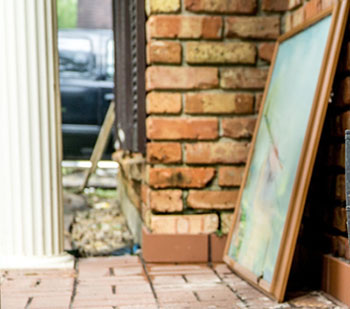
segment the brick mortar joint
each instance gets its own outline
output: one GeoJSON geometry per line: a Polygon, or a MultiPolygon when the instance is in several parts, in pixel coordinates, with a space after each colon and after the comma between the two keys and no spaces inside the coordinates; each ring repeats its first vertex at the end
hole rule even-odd
{"type": "Polygon", "coordinates": [[[180,8],[178,11],[166,12],[158,12],[152,13],[147,16],[146,20],[152,16],[163,15],[170,15],[193,16],[228,16],[257,17],[280,16],[284,14],[284,12],[263,10],[261,4],[262,0],[256,0],[257,6],[255,12],[250,13],[240,12],[232,12],[232,13],[213,11],[206,10],[198,11],[193,11],[187,10],[184,0],[180,0],[180,8]]]}

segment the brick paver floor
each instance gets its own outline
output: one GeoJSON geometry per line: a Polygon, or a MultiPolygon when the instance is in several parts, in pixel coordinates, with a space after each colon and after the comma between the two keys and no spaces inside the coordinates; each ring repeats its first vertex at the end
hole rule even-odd
{"type": "Polygon", "coordinates": [[[347,308],[346,306],[335,302],[322,292],[312,292],[297,298],[291,299],[282,304],[278,304],[262,294],[237,276],[224,264],[209,265],[205,264],[145,264],[138,256],[124,256],[120,257],[111,257],[79,259],[74,270],[13,270],[0,272],[1,302],[0,309],[9,309],[25,308],[36,309],[76,309],[91,308],[138,309],[206,308],[210,309],[221,308],[341,308],[347,308]]]}

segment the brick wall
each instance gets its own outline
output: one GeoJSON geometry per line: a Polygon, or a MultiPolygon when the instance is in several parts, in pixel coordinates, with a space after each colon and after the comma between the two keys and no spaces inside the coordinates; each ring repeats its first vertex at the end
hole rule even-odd
{"type": "Polygon", "coordinates": [[[283,22],[285,31],[288,31],[304,22],[307,19],[311,18],[321,11],[321,10],[325,9],[329,7],[333,4],[334,0],[310,0],[312,1],[304,0],[289,0],[288,7],[288,13],[284,17],[283,22]]]}
{"type": "Polygon", "coordinates": [[[346,218],[345,183],[345,147],[344,140],[345,130],[350,128],[350,34],[350,24],[348,20],[345,38],[342,46],[342,50],[333,87],[333,100],[329,107],[325,129],[329,129],[324,134],[324,143],[328,153],[328,174],[327,176],[329,193],[331,198],[329,208],[325,214],[329,228],[327,231],[331,239],[331,250],[335,255],[343,257],[350,260],[350,252],[347,240],[346,218]]]}
{"type": "Polygon", "coordinates": [[[147,165],[146,182],[143,187],[142,212],[144,220],[153,233],[210,233],[220,229],[226,234],[228,231],[249,148],[274,46],[274,42],[281,33],[281,16],[288,8],[288,1],[280,0],[148,0],[146,3],[148,18],[146,26],[147,34],[147,68],[146,72],[147,106],[147,165]]]}

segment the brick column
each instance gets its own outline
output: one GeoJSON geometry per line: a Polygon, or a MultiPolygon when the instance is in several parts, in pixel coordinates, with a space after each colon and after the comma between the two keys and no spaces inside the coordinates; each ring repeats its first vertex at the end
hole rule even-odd
{"type": "Polygon", "coordinates": [[[146,87],[147,93],[146,106],[148,117],[146,123],[148,143],[147,148],[147,169],[146,182],[143,188],[143,219],[153,234],[210,234],[219,229],[223,233],[227,233],[232,220],[232,213],[234,209],[251,140],[276,39],[281,34],[281,17],[288,5],[287,0],[272,1],[242,0],[146,0],[148,18],[146,26],[147,34],[147,56],[146,87]]]}
{"type": "Polygon", "coordinates": [[[13,1],[1,1],[0,14],[0,139],[1,146],[0,162],[0,268],[45,268],[70,267],[74,264],[72,258],[63,252],[63,225],[61,172],[60,168],[61,156],[61,142],[60,111],[57,64],[56,37],[56,1],[38,0],[17,0],[13,1]]]}

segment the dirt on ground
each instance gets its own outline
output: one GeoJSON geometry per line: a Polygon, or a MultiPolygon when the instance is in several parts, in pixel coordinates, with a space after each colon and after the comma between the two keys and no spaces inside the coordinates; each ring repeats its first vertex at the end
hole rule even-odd
{"type": "Polygon", "coordinates": [[[92,187],[89,182],[89,187],[85,188],[83,192],[77,192],[77,189],[82,181],[84,172],[80,169],[71,168],[63,170],[64,196],[65,245],[65,249],[78,256],[122,255],[124,253],[131,253],[133,246],[133,238],[127,226],[125,218],[117,201],[117,193],[116,186],[112,189],[111,183],[116,182],[116,175],[110,171],[100,171],[97,175],[93,175],[94,182],[92,187]]]}

